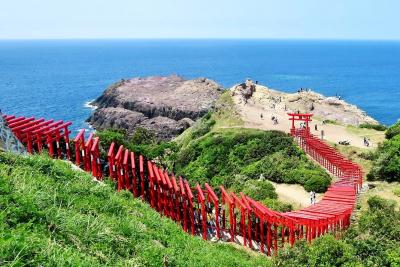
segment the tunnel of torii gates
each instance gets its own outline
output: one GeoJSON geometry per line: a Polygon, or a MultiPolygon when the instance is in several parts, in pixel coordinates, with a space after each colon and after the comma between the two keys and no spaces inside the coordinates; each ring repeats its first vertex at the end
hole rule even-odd
{"type": "Polygon", "coordinates": [[[277,212],[241,193],[228,192],[223,186],[213,188],[205,182],[205,186],[189,184],[188,180],[168,172],[142,156],[114,143],[108,148],[101,147],[100,140],[91,133],[87,135],[82,129],[74,139],[70,140],[69,122],[3,115],[8,126],[16,136],[26,147],[29,153],[35,153],[46,149],[51,157],[70,160],[99,180],[106,176],[115,181],[117,190],[129,190],[135,198],[140,198],[161,214],[175,221],[182,226],[183,230],[193,235],[201,235],[204,240],[214,238],[238,243],[268,255],[273,255],[287,243],[293,246],[295,241],[303,239],[309,241],[328,232],[338,237],[349,225],[357,194],[362,185],[362,170],[358,165],[345,158],[334,149],[309,132],[309,124],[312,114],[297,114],[289,113],[289,118],[292,122],[291,134],[302,149],[336,178],[321,200],[315,204],[303,209],[289,212],[277,212]],[[299,129],[295,127],[295,121],[304,121],[306,126],[299,129]],[[107,158],[101,158],[100,150],[107,152],[107,158]]]}

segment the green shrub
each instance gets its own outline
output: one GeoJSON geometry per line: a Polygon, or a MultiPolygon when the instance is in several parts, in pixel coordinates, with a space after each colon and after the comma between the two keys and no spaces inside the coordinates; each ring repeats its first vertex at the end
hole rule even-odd
{"type": "Polygon", "coordinates": [[[277,198],[277,194],[274,187],[270,182],[263,180],[247,180],[243,187],[243,193],[248,196],[256,200],[263,200],[267,198],[270,199],[275,199],[277,198]]]}
{"type": "Polygon", "coordinates": [[[126,132],[122,130],[112,129],[104,129],[106,130],[96,131],[96,136],[100,137],[101,144],[103,147],[107,148],[112,144],[110,143],[114,142],[118,145],[122,145],[126,146],[126,132]]]}
{"type": "Polygon", "coordinates": [[[315,239],[309,247],[305,241],[296,242],[293,248],[288,246],[279,251],[278,256],[272,260],[275,266],[399,266],[400,260],[400,251],[399,247],[400,237],[400,213],[393,202],[375,196],[368,199],[368,210],[361,212],[359,223],[353,225],[346,231],[342,240],[337,240],[333,237],[328,235],[315,239]]]}
{"type": "Polygon", "coordinates": [[[386,138],[389,139],[390,139],[400,134],[400,121],[396,122],[395,124],[388,128],[385,134],[386,138]]]}
{"type": "Polygon", "coordinates": [[[386,256],[385,254],[388,263],[389,263],[390,266],[400,266],[400,246],[397,246],[397,248],[393,248],[393,249],[387,251],[386,256]]]}
{"type": "Polygon", "coordinates": [[[307,191],[324,192],[326,191],[329,186],[331,182],[331,180],[325,177],[317,175],[311,175],[306,181],[304,185],[304,187],[307,191]]]}
{"type": "Polygon", "coordinates": [[[308,267],[308,260],[310,247],[306,241],[304,240],[299,240],[301,241],[297,241],[293,247],[287,245],[282,249],[278,250],[278,256],[272,259],[275,266],[280,267],[308,267]]]}
{"type": "Polygon", "coordinates": [[[308,262],[309,266],[350,266],[355,263],[356,259],[353,248],[348,244],[340,240],[336,240],[332,235],[326,235],[322,237],[315,240],[311,246],[309,252],[308,258],[308,262]]]}
{"type": "Polygon", "coordinates": [[[367,266],[391,266],[390,264],[397,261],[400,259],[392,254],[398,250],[400,239],[400,212],[396,208],[396,204],[377,196],[373,196],[368,199],[368,210],[363,212],[359,219],[359,223],[352,226],[345,236],[345,241],[353,247],[358,258],[367,266]]]}
{"type": "Polygon", "coordinates": [[[371,161],[376,159],[377,154],[373,151],[368,151],[366,152],[362,152],[359,154],[357,155],[361,158],[366,160],[370,160],[371,161]]]}
{"type": "Polygon", "coordinates": [[[359,127],[360,128],[373,129],[379,131],[384,131],[388,128],[384,125],[380,124],[376,124],[362,123],[364,124],[360,124],[359,127]]]}
{"type": "Polygon", "coordinates": [[[389,182],[400,181],[400,135],[398,135],[386,141],[378,148],[376,154],[376,158],[373,163],[373,165],[370,172],[367,176],[368,180],[385,180],[389,182]]]}
{"type": "Polygon", "coordinates": [[[367,201],[369,208],[373,211],[391,208],[393,208],[392,204],[391,206],[388,201],[378,196],[371,196],[367,201]]]}
{"type": "Polygon", "coordinates": [[[135,129],[135,130],[131,137],[130,136],[129,142],[134,145],[144,145],[153,144],[157,143],[157,138],[155,133],[154,132],[144,128],[140,127],[139,127],[135,129]]]}
{"type": "Polygon", "coordinates": [[[286,212],[291,211],[293,210],[293,206],[291,204],[282,202],[276,199],[271,199],[267,198],[263,200],[261,200],[261,203],[265,205],[267,207],[273,210],[281,212],[286,212]]]}
{"type": "Polygon", "coordinates": [[[206,134],[211,131],[212,127],[215,125],[216,121],[213,119],[211,119],[211,115],[208,115],[211,113],[207,113],[201,120],[199,123],[195,124],[195,125],[191,134],[190,138],[195,139],[200,137],[206,134]]]}
{"type": "MultiPolygon", "coordinates": [[[[330,177],[325,171],[308,160],[303,151],[299,149],[290,136],[284,133],[276,131],[265,131],[246,129],[225,129],[217,131],[213,131],[199,138],[193,140],[185,146],[181,147],[177,153],[175,168],[177,173],[182,175],[194,182],[208,182],[213,186],[219,186],[220,183],[229,187],[233,186],[233,177],[238,174],[242,174],[252,180],[257,180],[261,177],[271,181],[289,183],[298,183],[304,185],[307,180],[313,176],[321,176],[326,183],[330,183],[330,177]]],[[[324,189],[320,188],[319,192],[324,189]]]]}
{"type": "Polygon", "coordinates": [[[339,123],[335,120],[332,120],[329,119],[322,121],[326,124],[332,124],[336,125],[339,123]]]}
{"type": "Polygon", "coordinates": [[[400,186],[397,186],[397,187],[393,189],[394,196],[395,195],[399,197],[400,197],[400,186]]]}

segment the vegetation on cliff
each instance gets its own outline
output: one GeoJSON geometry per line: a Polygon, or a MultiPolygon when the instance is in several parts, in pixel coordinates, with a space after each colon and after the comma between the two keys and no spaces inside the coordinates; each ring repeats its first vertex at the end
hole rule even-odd
{"type": "Polygon", "coordinates": [[[368,210],[361,213],[358,223],[353,223],[349,230],[346,231],[342,239],[338,240],[329,235],[324,236],[313,241],[311,245],[308,245],[304,242],[300,242],[293,248],[288,247],[284,250],[280,251],[279,256],[274,260],[275,266],[294,266],[298,267],[303,266],[400,266],[400,212],[393,202],[375,196],[368,199],[368,210]]]}
{"type": "Polygon", "coordinates": [[[0,266],[11,266],[269,266],[270,262],[266,257],[245,251],[224,243],[210,243],[184,233],[179,225],[160,215],[139,199],[133,199],[129,192],[116,192],[113,184],[107,181],[103,184],[93,182],[90,175],[80,171],[73,171],[68,163],[39,156],[21,157],[0,152],[0,266]]]}
{"type": "Polygon", "coordinates": [[[370,156],[373,161],[372,169],[371,170],[367,177],[370,180],[384,180],[390,182],[400,182],[400,121],[387,129],[386,134],[386,140],[379,146],[376,152],[371,154],[370,156]]]}
{"type": "Polygon", "coordinates": [[[294,248],[287,247],[271,260],[263,256],[243,250],[227,244],[207,242],[184,233],[176,223],[160,215],[146,204],[137,199],[132,199],[131,193],[115,191],[115,185],[107,181],[103,184],[93,182],[87,173],[72,170],[68,163],[39,156],[24,157],[0,153],[0,265],[13,266],[123,266],[131,265],[140,266],[327,266],[398,266],[400,262],[400,213],[395,204],[375,196],[368,200],[369,209],[361,213],[358,223],[354,223],[340,240],[327,236],[315,239],[310,246],[304,242],[297,243],[294,248]]]}
{"type": "Polygon", "coordinates": [[[331,177],[321,168],[309,160],[301,149],[297,146],[289,135],[278,131],[268,131],[240,128],[228,128],[233,124],[237,125],[240,121],[239,117],[230,109],[233,104],[229,94],[225,94],[220,98],[228,98],[218,102],[215,110],[207,114],[175,140],[170,142],[162,141],[157,141],[155,135],[145,129],[139,128],[130,136],[126,135],[123,131],[110,129],[98,132],[103,145],[106,149],[113,141],[147,157],[154,160],[169,170],[188,179],[193,185],[197,183],[203,184],[207,182],[218,191],[218,186],[223,185],[227,188],[237,193],[242,191],[251,197],[266,204],[270,207],[279,210],[290,210],[291,206],[278,201],[274,187],[268,180],[280,183],[301,184],[309,191],[324,192],[331,183],[331,177]]]}
{"type": "Polygon", "coordinates": [[[326,172],[306,158],[305,154],[295,145],[293,139],[286,134],[276,131],[264,131],[249,129],[218,129],[220,130],[212,131],[199,138],[192,140],[187,146],[181,147],[177,153],[175,164],[176,172],[185,176],[194,181],[207,182],[215,186],[222,184],[228,188],[241,183],[245,184],[247,179],[255,181],[261,181],[264,179],[284,183],[297,183],[305,186],[306,190],[313,190],[319,192],[324,192],[329,185],[331,180],[329,175],[326,172]],[[242,175],[237,178],[237,174],[242,175]]]}
{"type": "Polygon", "coordinates": [[[387,129],[386,133],[385,134],[386,138],[389,139],[390,139],[398,135],[400,135],[400,121],[399,121],[387,129]]]}

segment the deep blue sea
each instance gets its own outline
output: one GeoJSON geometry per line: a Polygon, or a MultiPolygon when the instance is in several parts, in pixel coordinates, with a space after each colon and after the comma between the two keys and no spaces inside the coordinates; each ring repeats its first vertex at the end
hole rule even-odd
{"type": "Polygon", "coordinates": [[[226,87],[241,82],[248,77],[270,87],[288,92],[293,92],[300,88],[310,88],[327,96],[338,94],[349,102],[357,105],[382,123],[391,124],[400,118],[400,42],[368,41],[316,41],[262,40],[100,40],[24,41],[0,41],[0,108],[3,113],[68,120],[74,123],[73,131],[87,126],[84,122],[91,112],[90,108],[85,108],[85,103],[99,96],[107,86],[121,79],[139,76],[179,74],[187,79],[202,76],[213,79],[226,87]]]}

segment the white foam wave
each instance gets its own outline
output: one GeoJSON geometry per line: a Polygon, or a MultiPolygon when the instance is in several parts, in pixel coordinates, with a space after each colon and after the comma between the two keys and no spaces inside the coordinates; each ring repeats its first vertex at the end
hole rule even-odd
{"type": "Polygon", "coordinates": [[[92,100],[85,102],[84,107],[87,108],[94,110],[98,108],[96,107],[98,106],[90,104],[95,100],[93,98],[92,100]]]}

